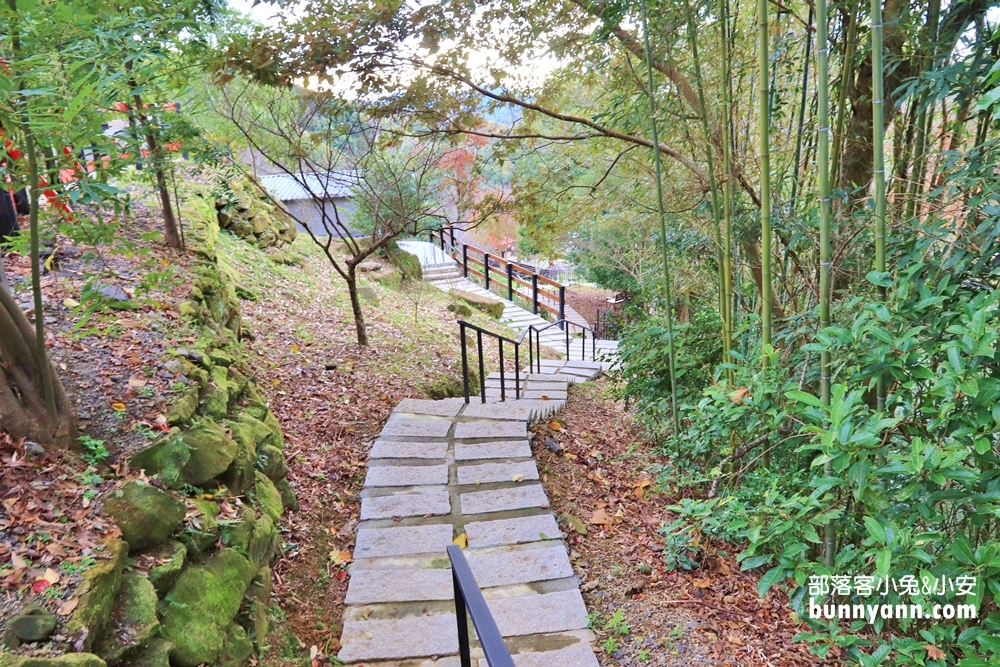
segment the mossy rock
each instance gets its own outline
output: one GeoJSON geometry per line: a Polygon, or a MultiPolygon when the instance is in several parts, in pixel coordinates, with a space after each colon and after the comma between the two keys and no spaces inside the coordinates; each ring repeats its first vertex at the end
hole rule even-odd
{"type": "Polygon", "coordinates": [[[190,449],[179,429],[173,427],[171,431],[152,445],[138,452],[129,458],[129,466],[134,470],[145,470],[147,475],[158,477],[162,483],[171,488],[178,488],[185,483],[183,471],[190,459],[190,449]]]}
{"type": "Polygon", "coordinates": [[[172,404],[166,415],[167,422],[172,426],[183,424],[188,422],[197,410],[199,403],[199,391],[197,387],[192,386],[176,401],[172,404]]]}
{"type": "Polygon", "coordinates": [[[55,630],[57,623],[56,617],[42,606],[35,604],[28,604],[18,613],[9,620],[6,632],[0,643],[15,647],[21,642],[38,642],[47,639],[55,630]]]}
{"type": "Polygon", "coordinates": [[[207,549],[217,542],[219,535],[219,528],[217,518],[221,508],[214,501],[199,499],[189,499],[200,513],[199,515],[191,518],[188,525],[178,538],[186,546],[188,558],[196,558],[207,549]]]}
{"type": "Polygon", "coordinates": [[[468,317],[472,315],[472,309],[467,304],[461,303],[453,303],[446,306],[447,310],[460,317],[468,317]]]}
{"type": "Polygon", "coordinates": [[[215,365],[229,368],[234,362],[234,357],[225,351],[220,349],[214,349],[207,352],[208,356],[215,365]]]}
{"type": "MultiPolygon", "coordinates": [[[[460,370],[456,373],[437,377],[420,388],[429,399],[439,400],[464,396],[464,383],[460,370]]],[[[480,390],[478,369],[469,367],[469,395],[478,395],[480,390]]]]}
{"type": "Polygon", "coordinates": [[[249,554],[250,546],[256,523],[256,513],[252,508],[248,508],[241,519],[219,520],[220,539],[224,545],[245,554],[249,554]]]}
{"type": "Polygon", "coordinates": [[[202,418],[189,429],[183,432],[183,438],[190,451],[190,457],[182,472],[183,478],[188,484],[199,486],[226,472],[238,453],[237,443],[227,435],[224,429],[210,417],[202,418]]]}
{"type": "Polygon", "coordinates": [[[275,416],[270,410],[263,420],[264,425],[269,429],[270,435],[270,440],[266,444],[272,445],[280,450],[284,449],[284,440],[282,428],[280,423],[275,416]]]}
{"type": "Polygon", "coordinates": [[[394,267],[391,267],[387,270],[383,270],[369,276],[371,280],[383,286],[394,290],[399,288],[402,282],[403,278],[402,272],[394,267]]]}
{"type": "Polygon", "coordinates": [[[259,650],[266,642],[269,629],[269,620],[267,612],[273,588],[271,569],[265,564],[258,572],[247,591],[246,596],[245,612],[242,616],[242,622],[248,629],[250,637],[259,650]]]}
{"type": "Polygon", "coordinates": [[[151,641],[138,653],[129,660],[129,667],[170,667],[169,657],[173,644],[164,639],[156,638],[151,641]]]}
{"type": "Polygon", "coordinates": [[[174,644],[171,654],[171,664],[177,667],[197,667],[203,663],[214,664],[226,644],[230,626],[242,603],[244,593],[257,570],[244,556],[231,549],[223,549],[202,564],[189,566],[182,573],[169,593],[160,605],[162,635],[174,644]]]}
{"type": "Polygon", "coordinates": [[[501,301],[469,292],[452,289],[450,294],[460,300],[481,311],[486,313],[497,320],[503,315],[504,309],[504,303],[501,301]]]}
{"type": "Polygon", "coordinates": [[[176,540],[168,540],[144,553],[157,559],[158,564],[150,569],[147,576],[159,595],[164,595],[173,584],[184,567],[188,547],[176,540]]]}
{"type": "Polygon", "coordinates": [[[228,376],[230,396],[230,401],[238,400],[245,392],[250,381],[245,375],[234,366],[228,367],[228,376]]]}
{"type": "Polygon", "coordinates": [[[224,366],[214,366],[211,372],[211,381],[204,391],[200,405],[202,413],[216,419],[222,419],[227,415],[230,398],[230,383],[228,377],[228,368],[224,366]]]}
{"type": "Polygon", "coordinates": [[[113,517],[121,530],[123,539],[128,543],[130,550],[135,551],[161,543],[170,536],[183,520],[186,510],[184,502],[175,497],[171,493],[138,479],[127,482],[104,498],[103,504],[105,512],[113,517]]]}
{"type": "Polygon", "coordinates": [[[230,626],[225,643],[215,663],[218,667],[244,667],[253,652],[253,644],[243,627],[235,623],[230,626]]]}
{"type": "Polygon", "coordinates": [[[245,395],[245,400],[241,411],[259,421],[263,422],[269,412],[268,405],[255,386],[251,384],[247,388],[245,395]]]}
{"type": "Polygon", "coordinates": [[[265,415],[263,421],[252,416],[247,412],[242,413],[231,428],[235,437],[240,439],[253,447],[255,452],[259,452],[264,446],[271,446],[281,450],[284,444],[280,425],[269,411],[265,415]]]}
{"type": "Polygon", "coordinates": [[[272,481],[261,472],[257,471],[255,475],[254,498],[261,509],[267,515],[275,522],[278,522],[283,512],[283,506],[280,493],[275,487],[272,481]]]}
{"type": "Polygon", "coordinates": [[[243,425],[233,424],[231,429],[238,448],[236,457],[221,479],[232,494],[241,495],[253,486],[258,456],[255,445],[246,433],[246,429],[243,425]]]}
{"type": "Polygon", "coordinates": [[[379,299],[377,291],[373,288],[368,286],[357,287],[358,296],[361,300],[376,307],[379,305],[379,299]]]}
{"type": "Polygon", "coordinates": [[[283,506],[287,509],[294,511],[296,511],[300,508],[298,500],[287,478],[286,478],[275,481],[275,485],[281,496],[283,506]]]}
{"type": "Polygon", "coordinates": [[[270,445],[266,445],[259,450],[257,456],[257,464],[261,471],[270,479],[275,482],[285,478],[289,471],[288,465],[283,452],[279,449],[270,445]]]}
{"type": "Polygon", "coordinates": [[[389,260],[392,265],[400,270],[403,280],[419,281],[423,279],[422,267],[417,256],[401,250],[389,253],[389,260]]]}
{"type": "Polygon", "coordinates": [[[147,643],[158,632],[159,626],[157,615],[157,593],[153,585],[147,577],[137,572],[128,572],[123,575],[121,589],[113,608],[109,624],[95,652],[106,661],[116,663],[120,661],[127,655],[135,652],[147,643]]]}
{"type": "Polygon", "coordinates": [[[275,523],[269,515],[263,513],[256,518],[253,527],[253,531],[246,549],[246,553],[251,562],[258,567],[269,561],[277,542],[278,533],[275,523]]]}
{"type": "Polygon", "coordinates": [[[84,637],[82,649],[89,651],[96,638],[101,636],[108,623],[115,599],[121,588],[122,573],[127,559],[128,547],[124,541],[116,539],[102,541],[100,553],[95,551],[96,563],[83,574],[83,581],[73,594],[80,598],[77,607],[67,626],[67,634],[84,637]]]}
{"type": "Polygon", "coordinates": [[[0,667],[107,667],[107,663],[97,656],[89,653],[68,653],[57,657],[29,657],[7,654],[0,654],[0,667]]]}

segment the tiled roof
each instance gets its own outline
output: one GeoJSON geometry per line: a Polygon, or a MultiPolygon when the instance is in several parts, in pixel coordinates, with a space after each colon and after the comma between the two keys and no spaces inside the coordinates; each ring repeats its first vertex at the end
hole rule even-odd
{"type": "Polygon", "coordinates": [[[282,174],[261,175],[259,179],[262,185],[272,197],[284,202],[290,201],[309,200],[314,196],[330,199],[347,198],[352,196],[357,177],[349,172],[329,172],[325,173],[305,172],[292,175],[282,174]]]}

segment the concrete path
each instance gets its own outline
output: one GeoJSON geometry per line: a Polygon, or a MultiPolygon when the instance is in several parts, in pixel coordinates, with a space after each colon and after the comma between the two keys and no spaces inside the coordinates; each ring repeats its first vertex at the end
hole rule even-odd
{"type": "MultiPolygon", "coordinates": [[[[586,609],[569,558],[566,542],[551,511],[530,447],[528,426],[536,420],[549,417],[564,405],[568,385],[598,376],[600,363],[546,361],[542,374],[527,376],[523,387],[536,398],[514,401],[465,404],[460,398],[437,401],[406,399],[396,408],[371,450],[349,583],[339,659],[358,667],[459,667],[458,644],[452,582],[446,548],[456,540],[467,539],[466,557],[518,667],[597,667],[586,609]]],[[[473,665],[488,667],[476,642],[473,665]]]]}
{"type": "MultiPolygon", "coordinates": [[[[541,317],[463,277],[456,262],[438,247],[424,241],[402,241],[398,244],[401,249],[418,257],[421,262],[425,280],[444,291],[458,290],[473,293],[504,302],[503,322],[519,333],[531,326],[540,328],[550,323],[541,317]]],[[[589,360],[596,354],[597,359],[607,362],[606,370],[617,358],[617,341],[599,339],[596,343],[588,338],[585,349],[577,330],[575,335],[571,335],[569,341],[569,359],[589,360]]],[[[555,326],[539,335],[541,344],[562,355],[566,356],[566,334],[555,326]]],[[[588,326],[585,319],[567,306],[566,319],[588,326]]]]}

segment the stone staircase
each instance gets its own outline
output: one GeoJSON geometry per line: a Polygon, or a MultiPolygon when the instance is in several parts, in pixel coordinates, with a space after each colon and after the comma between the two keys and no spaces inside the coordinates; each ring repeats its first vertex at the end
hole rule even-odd
{"type": "MultiPolygon", "coordinates": [[[[530,446],[530,425],[555,414],[566,402],[569,385],[597,377],[605,366],[600,362],[546,360],[540,373],[521,372],[526,398],[499,402],[499,373],[487,378],[487,402],[464,403],[462,399],[427,400],[405,399],[396,408],[371,449],[349,582],[339,659],[357,667],[460,667],[452,578],[445,547],[453,543],[465,544],[465,556],[517,666],[598,667],[585,606],[569,559],[567,543],[550,508],[530,446]]],[[[488,667],[480,647],[473,642],[473,665],[488,667]]]]}
{"type": "MultiPolygon", "coordinates": [[[[417,256],[421,262],[424,280],[445,292],[457,289],[504,302],[504,312],[501,320],[519,334],[529,327],[543,328],[550,323],[545,319],[462,276],[458,264],[448,255],[432,244],[420,241],[403,241],[398,244],[401,249],[417,256]]],[[[617,340],[586,340],[586,350],[578,328],[570,327],[568,359],[589,360],[595,357],[609,365],[617,359],[617,340]]],[[[540,344],[561,355],[566,356],[567,344],[566,333],[555,326],[539,334],[540,344]]],[[[567,305],[565,312],[567,320],[586,325],[586,320],[567,305]]]]}

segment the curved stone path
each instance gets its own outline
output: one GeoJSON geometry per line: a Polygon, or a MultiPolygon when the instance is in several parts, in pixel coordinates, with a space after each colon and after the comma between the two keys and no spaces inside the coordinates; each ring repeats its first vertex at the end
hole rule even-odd
{"type": "MultiPolygon", "coordinates": [[[[601,363],[547,361],[542,373],[527,376],[525,390],[552,393],[545,399],[465,404],[462,399],[428,400],[405,399],[397,406],[371,451],[350,577],[339,659],[358,667],[459,667],[458,640],[451,574],[445,547],[465,534],[467,559],[518,667],[597,667],[587,613],[568,555],[568,547],[551,511],[530,447],[528,427],[533,421],[551,416],[563,406],[568,385],[598,376],[601,363]]],[[[488,667],[478,644],[474,644],[474,665],[488,667]]]]}

